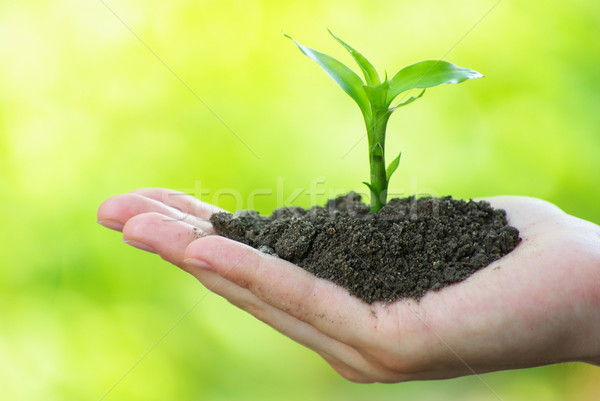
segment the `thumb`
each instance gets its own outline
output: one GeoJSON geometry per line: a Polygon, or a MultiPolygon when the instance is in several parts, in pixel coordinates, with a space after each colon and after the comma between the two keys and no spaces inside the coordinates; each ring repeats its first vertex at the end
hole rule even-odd
{"type": "Polygon", "coordinates": [[[248,290],[262,301],[316,328],[324,334],[348,344],[354,343],[365,336],[365,327],[369,327],[369,305],[357,298],[349,295],[347,291],[329,281],[322,279],[291,263],[276,257],[265,254],[247,245],[219,236],[209,236],[194,241],[186,248],[184,263],[189,272],[196,276],[201,275],[203,271],[212,271],[243,288],[248,290]]]}

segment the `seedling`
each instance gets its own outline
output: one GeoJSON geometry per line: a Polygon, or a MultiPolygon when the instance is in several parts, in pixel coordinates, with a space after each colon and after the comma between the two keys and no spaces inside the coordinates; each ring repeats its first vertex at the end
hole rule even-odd
{"type": "Polygon", "coordinates": [[[302,45],[288,35],[284,35],[295,42],[299,49],[307,56],[318,64],[358,105],[362,113],[366,127],[368,139],[370,171],[370,183],[364,182],[369,188],[371,193],[371,211],[376,212],[387,203],[387,192],[390,178],[399,166],[401,153],[385,168],[385,140],[387,123],[392,113],[399,108],[408,105],[421,97],[427,88],[434,87],[443,84],[460,83],[466,80],[483,77],[479,72],[466,68],[462,68],[443,60],[426,60],[407,66],[396,73],[390,80],[386,73],[383,82],[373,65],[360,53],[329,31],[332,36],[349,52],[362,71],[365,81],[351,69],[333,57],[302,45]],[[402,93],[412,89],[423,89],[420,93],[392,106],[392,102],[402,93]]]}

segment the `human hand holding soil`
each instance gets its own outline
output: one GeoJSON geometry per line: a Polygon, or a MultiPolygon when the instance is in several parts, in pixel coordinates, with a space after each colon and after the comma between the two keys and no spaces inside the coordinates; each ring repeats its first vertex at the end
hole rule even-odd
{"type": "Polygon", "coordinates": [[[418,301],[406,299],[387,304],[377,303],[367,304],[330,282],[316,277],[289,262],[260,252],[246,245],[215,235],[208,218],[219,209],[187,195],[164,189],[141,189],[107,199],[99,208],[98,219],[103,225],[123,232],[123,238],[131,245],[155,253],[192,274],[206,287],[291,338],[317,352],[342,376],[355,382],[390,382],[446,378],[498,370],[536,366],[557,362],[578,361],[600,364],[600,227],[566,214],[552,204],[537,199],[518,197],[498,197],[485,199],[495,207],[505,209],[510,224],[518,228],[523,241],[515,250],[461,282],[427,294],[418,301]]]}

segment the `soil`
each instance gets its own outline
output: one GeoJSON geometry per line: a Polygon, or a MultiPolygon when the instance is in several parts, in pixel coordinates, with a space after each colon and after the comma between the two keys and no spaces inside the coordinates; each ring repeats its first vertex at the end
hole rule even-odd
{"type": "Polygon", "coordinates": [[[520,241],[518,230],[507,223],[505,210],[491,208],[488,202],[456,200],[451,197],[434,198],[428,197],[417,199],[413,197],[392,199],[378,213],[371,213],[358,194],[352,192],[344,196],[329,200],[324,207],[315,206],[310,209],[291,207],[276,209],[271,216],[263,217],[254,211],[240,211],[234,215],[226,212],[214,214],[210,219],[217,233],[294,263],[319,277],[327,279],[348,289],[350,293],[370,304],[377,301],[390,302],[402,298],[418,299],[431,290],[438,290],[446,286],[463,280],[514,249],[520,241]]]}

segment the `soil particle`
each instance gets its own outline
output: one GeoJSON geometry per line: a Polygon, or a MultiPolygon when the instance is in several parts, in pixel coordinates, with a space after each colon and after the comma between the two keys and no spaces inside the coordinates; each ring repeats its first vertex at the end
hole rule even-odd
{"type": "Polygon", "coordinates": [[[254,211],[241,211],[234,215],[226,212],[214,214],[210,219],[217,233],[252,246],[266,253],[280,257],[293,263],[320,277],[347,288],[350,293],[369,303],[377,301],[391,302],[401,298],[421,298],[428,290],[438,290],[453,283],[461,281],[514,249],[520,241],[518,229],[507,225],[505,210],[494,209],[486,202],[455,200],[450,197],[436,198],[394,198],[377,213],[369,213],[369,207],[360,201],[360,195],[352,193],[328,201],[324,208],[316,206],[309,209],[294,207],[276,209],[271,216],[263,217],[254,211]]]}

